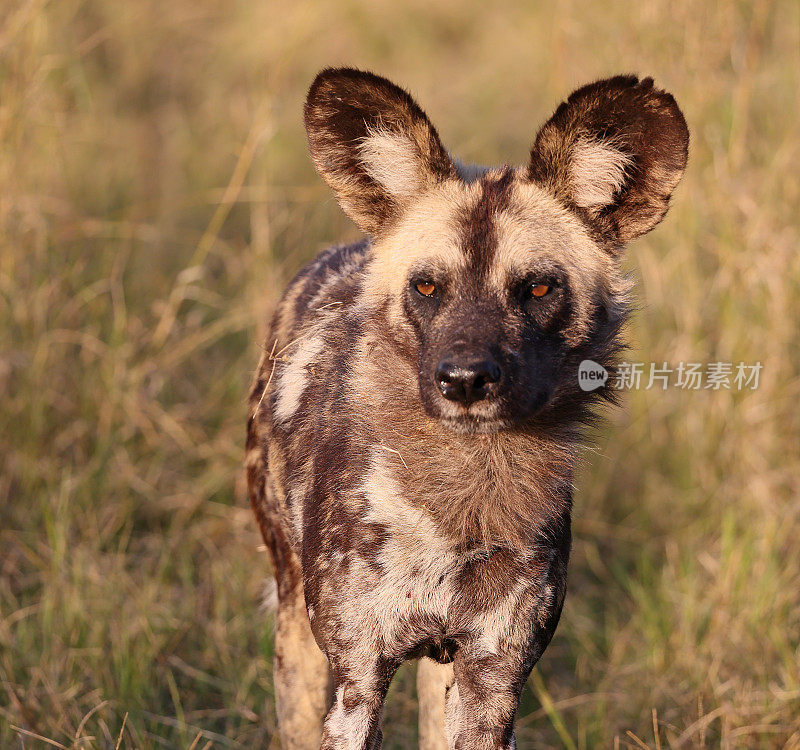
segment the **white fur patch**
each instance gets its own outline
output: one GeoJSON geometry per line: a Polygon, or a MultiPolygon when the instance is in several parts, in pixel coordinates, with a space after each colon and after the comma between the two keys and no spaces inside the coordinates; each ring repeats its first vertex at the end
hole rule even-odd
{"type": "Polygon", "coordinates": [[[308,368],[316,360],[323,348],[325,343],[322,337],[316,336],[299,341],[278,379],[276,387],[276,403],[274,415],[278,422],[284,422],[291,418],[299,407],[301,396],[308,383],[308,368]]]}
{"type": "Polygon", "coordinates": [[[421,191],[424,186],[424,175],[418,150],[414,142],[407,137],[381,130],[372,130],[362,141],[359,147],[360,159],[367,173],[392,196],[400,198],[408,198],[421,191]]]}
{"type": "Polygon", "coordinates": [[[364,747],[369,733],[371,714],[367,706],[359,705],[348,711],[344,708],[344,686],[339,686],[337,690],[335,706],[329,715],[325,723],[325,729],[329,739],[337,741],[337,747],[346,748],[356,750],[364,747]]]}
{"type": "Polygon", "coordinates": [[[268,612],[273,613],[277,612],[278,604],[277,584],[275,578],[271,576],[265,579],[260,609],[261,612],[268,612]]]}
{"type": "Polygon", "coordinates": [[[294,486],[288,490],[286,504],[291,510],[291,521],[295,539],[299,547],[303,537],[303,500],[308,490],[308,483],[303,481],[300,485],[294,486]]]}
{"type": "Polygon", "coordinates": [[[495,654],[500,652],[502,642],[509,637],[515,624],[515,615],[518,610],[520,598],[530,586],[530,581],[523,577],[516,584],[513,589],[506,594],[498,605],[491,609],[482,611],[476,618],[477,629],[480,634],[479,642],[486,653],[495,654]]]}
{"type": "Polygon", "coordinates": [[[570,179],[573,201],[580,207],[588,209],[599,209],[611,204],[615,196],[625,183],[628,169],[632,163],[632,158],[609,143],[582,137],[575,144],[570,160],[570,179]]]}

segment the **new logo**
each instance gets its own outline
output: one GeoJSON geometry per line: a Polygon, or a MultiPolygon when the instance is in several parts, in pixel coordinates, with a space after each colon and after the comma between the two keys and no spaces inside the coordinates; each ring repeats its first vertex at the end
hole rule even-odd
{"type": "Polygon", "coordinates": [[[601,365],[591,360],[587,359],[581,362],[579,366],[578,373],[579,386],[584,391],[592,391],[598,389],[606,383],[609,375],[608,371],[601,365]]]}

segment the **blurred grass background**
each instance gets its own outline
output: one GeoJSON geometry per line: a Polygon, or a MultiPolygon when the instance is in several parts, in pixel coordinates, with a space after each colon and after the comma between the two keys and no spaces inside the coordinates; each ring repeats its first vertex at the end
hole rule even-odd
{"type": "MultiPolygon", "coordinates": [[[[693,132],[689,167],[664,224],[628,252],[642,304],[631,330],[634,361],[762,361],[758,391],[635,391],[593,439],[577,494],[570,592],[558,632],[524,693],[518,724],[519,748],[800,748],[800,262],[798,257],[800,186],[800,6],[796,1],[583,3],[571,0],[548,4],[461,2],[193,0],[8,0],[0,15],[0,747],[278,747],[272,706],[270,614],[259,607],[268,563],[246,504],[241,468],[246,388],[258,358],[264,321],[282,286],[301,264],[329,242],[357,235],[309,164],[300,115],[305,89],[319,68],[337,63],[372,68],[410,88],[429,112],[446,144],[469,162],[523,162],[537,127],[574,87],[600,76],[631,71],[650,75],[677,96],[693,132]]],[[[396,678],[385,714],[386,747],[410,748],[416,737],[412,664],[396,678]]]]}

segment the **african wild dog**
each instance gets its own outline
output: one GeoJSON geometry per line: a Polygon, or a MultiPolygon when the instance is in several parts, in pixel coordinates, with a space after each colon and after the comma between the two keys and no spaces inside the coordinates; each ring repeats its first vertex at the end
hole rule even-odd
{"type": "Polygon", "coordinates": [[[608,386],[588,393],[579,388],[578,363],[589,358],[613,371],[631,286],[618,267],[623,244],[658,224],[687,163],[688,130],[675,100],[648,80],[625,75],[587,85],[573,93],[539,132],[525,167],[465,167],[449,155],[426,116],[409,94],[381,77],[351,69],[325,69],[312,84],[304,110],[313,161],[347,213],[370,239],[324,251],[292,281],[275,314],[250,400],[247,466],[251,502],[272,558],[278,589],[275,676],[278,717],[285,748],[378,748],[383,700],[393,674],[403,660],[420,657],[421,742],[425,748],[514,748],[514,718],[521,689],[556,628],[565,594],[573,472],[581,430],[599,399],[612,397],[608,386]]]}

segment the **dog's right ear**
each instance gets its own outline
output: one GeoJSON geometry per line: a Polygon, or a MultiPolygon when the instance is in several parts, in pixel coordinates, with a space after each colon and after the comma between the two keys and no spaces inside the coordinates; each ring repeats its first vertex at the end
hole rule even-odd
{"type": "Polygon", "coordinates": [[[682,176],[687,162],[689,134],[684,116],[671,95],[655,87],[652,78],[640,80],[634,76],[619,76],[582,87],[570,95],[538,133],[531,154],[528,177],[548,188],[566,205],[576,210],[602,234],[619,246],[653,228],[666,213],[671,195],[682,176]]]}
{"type": "Polygon", "coordinates": [[[454,166],[426,115],[407,92],[383,78],[370,73],[348,68],[322,70],[309,90],[304,112],[311,155],[317,171],[334,190],[343,209],[361,229],[370,234],[377,234],[388,225],[425,189],[438,181],[457,177],[454,166]]]}

